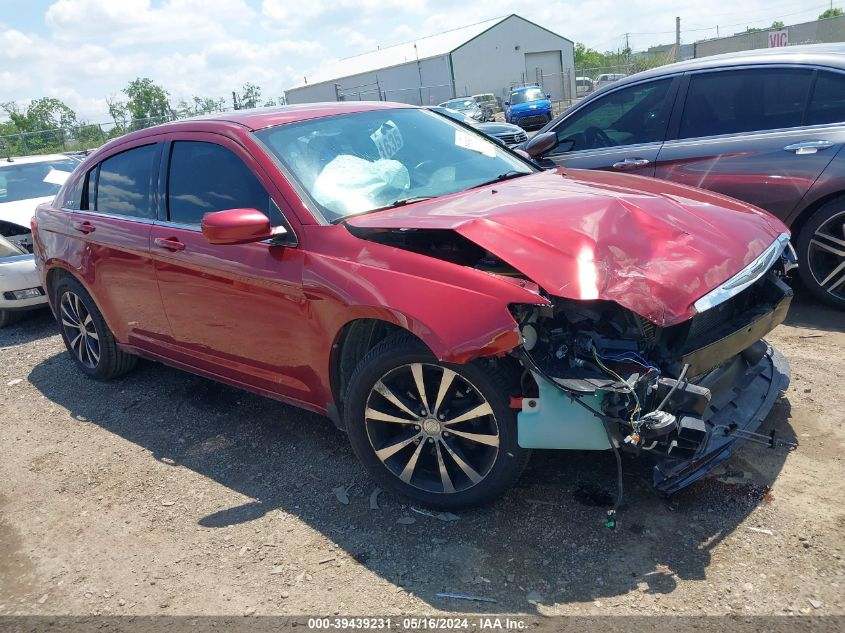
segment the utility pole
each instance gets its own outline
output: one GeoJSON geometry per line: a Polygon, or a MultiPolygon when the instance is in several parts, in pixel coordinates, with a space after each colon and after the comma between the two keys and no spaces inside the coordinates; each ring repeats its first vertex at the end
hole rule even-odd
{"type": "Polygon", "coordinates": [[[680,61],[681,56],[680,49],[681,40],[680,37],[680,17],[676,17],[676,31],[675,54],[675,61],[680,61]]]}
{"type": "Polygon", "coordinates": [[[235,91],[232,91],[232,95],[233,105],[234,110],[238,110],[240,109],[240,105],[238,99],[238,97],[235,91]]]}

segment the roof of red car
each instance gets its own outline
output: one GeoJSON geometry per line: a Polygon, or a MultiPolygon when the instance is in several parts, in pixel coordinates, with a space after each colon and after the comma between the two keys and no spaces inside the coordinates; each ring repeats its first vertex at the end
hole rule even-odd
{"type": "Polygon", "coordinates": [[[224,121],[240,124],[252,130],[256,130],[277,125],[334,115],[384,109],[415,107],[407,104],[376,101],[351,101],[349,102],[326,102],[292,105],[269,108],[260,108],[210,114],[187,120],[224,121]]]}

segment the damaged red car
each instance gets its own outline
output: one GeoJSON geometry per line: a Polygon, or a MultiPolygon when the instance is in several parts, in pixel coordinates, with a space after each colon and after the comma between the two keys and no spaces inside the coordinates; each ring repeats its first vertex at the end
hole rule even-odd
{"type": "Polygon", "coordinates": [[[309,105],[222,114],[158,126],[116,139],[87,157],[51,204],[40,205],[32,224],[41,276],[67,348],[79,370],[96,379],[111,379],[130,371],[139,355],[326,415],[347,433],[355,454],[375,481],[420,503],[448,509],[492,501],[518,479],[534,448],[633,452],[653,466],[654,487],[669,494],[700,478],[754,433],[788,383],[788,365],[763,337],[784,319],[792,297],[787,275],[794,264],[787,228],[770,214],[736,200],[688,187],[634,176],[561,169],[547,172],[469,128],[425,110],[394,104],[358,102],[309,105]]]}

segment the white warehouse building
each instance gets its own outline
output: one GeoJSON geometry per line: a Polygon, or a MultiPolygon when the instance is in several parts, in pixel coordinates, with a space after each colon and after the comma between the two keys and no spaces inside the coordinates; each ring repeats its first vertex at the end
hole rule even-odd
{"type": "Polygon", "coordinates": [[[291,104],[347,100],[384,100],[420,105],[433,105],[451,98],[491,92],[505,101],[512,85],[540,83],[555,100],[571,98],[575,93],[574,42],[514,14],[332,62],[313,75],[304,77],[302,83],[285,91],[287,102],[291,104]]]}

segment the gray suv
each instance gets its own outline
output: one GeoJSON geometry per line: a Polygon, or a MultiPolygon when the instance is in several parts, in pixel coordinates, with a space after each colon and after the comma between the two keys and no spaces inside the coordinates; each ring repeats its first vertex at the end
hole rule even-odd
{"type": "Polygon", "coordinates": [[[814,294],[831,305],[845,309],[845,92],[845,44],[826,44],[751,51],[708,57],[664,66],[622,79],[599,90],[553,120],[523,147],[545,166],[612,170],[660,178],[723,193],[766,209],[791,226],[803,281],[814,294]]]}

